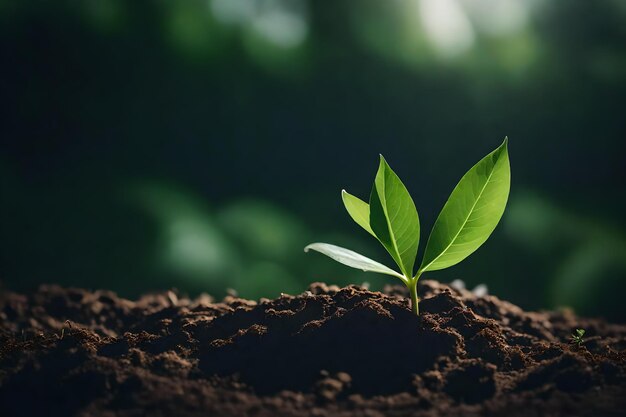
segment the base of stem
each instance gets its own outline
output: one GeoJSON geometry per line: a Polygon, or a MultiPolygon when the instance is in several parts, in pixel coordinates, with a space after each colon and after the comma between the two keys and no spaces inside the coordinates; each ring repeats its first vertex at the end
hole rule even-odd
{"type": "Polygon", "coordinates": [[[409,289],[411,300],[411,307],[414,314],[419,315],[419,301],[417,287],[417,280],[415,280],[409,283],[409,289]]]}

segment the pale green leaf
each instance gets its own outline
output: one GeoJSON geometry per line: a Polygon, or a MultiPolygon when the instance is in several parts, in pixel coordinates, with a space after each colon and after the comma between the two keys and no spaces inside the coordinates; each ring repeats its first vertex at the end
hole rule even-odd
{"type": "Polygon", "coordinates": [[[460,262],[480,247],[488,238],[495,228],[503,214],[509,194],[510,184],[510,169],[507,146],[507,138],[502,145],[481,160],[464,175],[451,194],[438,217],[429,238],[420,270],[420,272],[444,269],[460,262]]]}
{"type": "Polygon", "coordinates": [[[376,237],[370,226],[369,221],[370,213],[369,204],[343,190],[342,191],[342,199],[345,207],[352,219],[359,225],[369,233],[373,236],[376,237]]]}
{"type": "Polygon", "coordinates": [[[420,228],[418,215],[413,201],[405,186],[389,166],[381,154],[379,167],[370,197],[370,225],[376,236],[396,262],[406,277],[412,276],[420,235],[420,228]]]}
{"type": "Polygon", "coordinates": [[[384,265],[355,252],[335,245],[323,243],[314,243],[305,247],[304,251],[314,250],[331,258],[338,262],[356,269],[360,269],[366,272],[375,272],[395,276],[406,282],[406,278],[397,272],[384,265]]]}

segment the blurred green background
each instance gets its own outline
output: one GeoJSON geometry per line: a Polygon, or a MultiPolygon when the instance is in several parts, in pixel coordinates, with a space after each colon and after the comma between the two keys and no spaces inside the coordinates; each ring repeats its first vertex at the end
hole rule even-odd
{"type": "Polygon", "coordinates": [[[424,276],[448,282],[460,278],[470,287],[485,282],[492,293],[528,308],[572,307],[579,313],[626,320],[626,200],[625,196],[626,4],[623,0],[365,0],[361,1],[265,0],[142,0],[20,1],[0,0],[0,180],[0,279],[4,287],[24,291],[44,282],[115,290],[127,296],[172,287],[191,294],[205,291],[221,297],[229,287],[250,298],[301,292],[315,279],[335,284],[370,282],[375,289],[393,279],[352,270],[314,253],[305,255],[301,249],[312,240],[339,244],[392,264],[389,256],[345,214],[339,192],[342,187],[365,199],[382,152],[412,193],[422,219],[422,243],[451,190],[465,171],[509,135],[513,178],[509,206],[498,229],[481,249],[457,267],[424,276]]]}

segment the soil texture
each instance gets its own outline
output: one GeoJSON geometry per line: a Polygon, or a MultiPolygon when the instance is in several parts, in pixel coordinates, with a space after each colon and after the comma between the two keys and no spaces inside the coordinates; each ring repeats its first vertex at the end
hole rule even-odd
{"type": "Polygon", "coordinates": [[[255,301],[229,296],[218,302],[206,294],[192,300],[173,291],[146,295],[133,302],[110,292],[46,286],[31,294],[5,292],[0,295],[0,416],[360,416],[367,417],[390,416],[626,416],[626,326],[577,317],[570,311],[528,312],[490,295],[480,296],[433,281],[420,283],[420,317],[412,315],[404,288],[389,286],[382,292],[373,292],[359,286],[340,288],[314,282],[304,294],[255,301]],[[587,330],[582,344],[571,343],[570,337],[577,327],[587,330]]]}

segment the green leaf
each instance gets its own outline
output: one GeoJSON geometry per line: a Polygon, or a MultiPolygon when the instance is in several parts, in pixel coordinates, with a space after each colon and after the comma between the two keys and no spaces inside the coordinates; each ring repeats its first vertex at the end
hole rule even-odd
{"type": "Polygon", "coordinates": [[[426,248],[420,272],[444,269],[460,262],[480,247],[488,238],[495,228],[503,214],[509,194],[510,184],[510,169],[507,146],[509,140],[505,139],[501,146],[481,160],[464,175],[453,191],[438,217],[431,232],[426,248]]]}
{"type": "Polygon", "coordinates": [[[370,226],[369,222],[370,214],[369,204],[343,190],[342,191],[342,199],[345,207],[348,212],[354,221],[374,237],[376,236],[370,226]]]}
{"type": "Polygon", "coordinates": [[[379,167],[370,196],[370,219],[369,223],[376,236],[397,263],[405,276],[411,277],[418,248],[420,229],[418,214],[413,201],[405,186],[389,166],[381,154],[379,167]]]}
{"type": "Polygon", "coordinates": [[[323,254],[345,265],[368,272],[375,272],[395,276],[406,282],[406,278],[397,272],[384,265],[348,249],[333,245],[324,243],[314,243],[305,247],[303,251],[307,252],[313,250],[323,254]]]}

